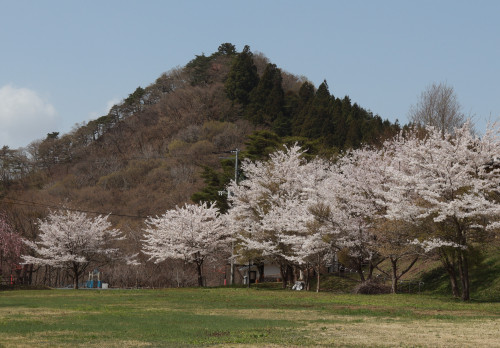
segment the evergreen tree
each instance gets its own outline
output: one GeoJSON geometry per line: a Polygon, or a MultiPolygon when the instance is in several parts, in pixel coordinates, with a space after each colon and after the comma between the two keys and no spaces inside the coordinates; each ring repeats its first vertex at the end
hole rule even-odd
{"type": "Polygon", "coordinates": [[[145,91],[142,87],[138,86],[135,91],[127,97],[124,101],[125,104],[128,105],[140,104],[141,100],[145,93],[145,91]]]}
{"type": "Polygon", "coordinates": [[[284,92],[282,86],[282,81],[281,70],[274,64],[268,64],[256,88],[254,88],[250,94],[250,103],[247,108],[246,112],[248,118],[256,124],[272,125],[276,118],[283,113],[284,99],[284,92]]]}
{"type": "Polygon", "coordinates": [[[218,48],[218,54],[223,55],[231,56],[236,54],[236,49],[234,45],[230,43],[222,43],[218,48]]]}
{"type": "Polygon", "coordinates": [[[211,167],[205,166],[201,175],[205,183],[205,187],[191,196],[191,200],[196,203],[205,202],[215,202],[221,213],[225,213],[228,209],[227,194],[218,194],[223,191],[224,191],[226,186],[234,176],[233,170],[235,164],[228,165],[227,161],[223,161],[227,165],[223,165],[224,171],[220,172],[211,167]]]}
{"type": "Polygon", "coordinates": [[[328,85],[325,80],[319,87],[312,102],[311,107],[303,124],[301,135],[310,138],[320,138],[324,136],[326,132],[331,132],[332,128],[330,124],[331,120],[331,108],[332,97],[329,92],[328,85]]]}
{"type": "Polygon", "coordinates": [[[342,101],[342,113],[345,119],[349,116],[352,107],[350,98],[347,96],[346,95],[342,101]]]}
{"type": "Polygon", "coordinates": [[[346,137],[345,144],[344,146],[348,148],[356,148],[360,146],[362,137],[363,136],[361,127],[363,122],[362,117],[362,113],[358,105],[356,103],[351,107],[351,111],[347,119],[347,123],[348,131],[346,137]]]}
{"type": "Polygon", "coordinates": [[[210,67],[212,58],[205,56],[203,53],[202,55],[198,55],[186,65],[186,69],[190,72],[191,85],[195,86],[196,85],[206,84],[210,82],[209,77],[208,71],[210,67]]]}
{"type": "Polygon", "coordinates": [[[272,130],[277,134],[282,137],[291,135],[291,125],[290,118],[286,116],[283,112],[280,112],[274,121],[272,125],[272,130]]]}
{"type": "Polygon", "coordinates": [[[277,134],[266,130],[261,131],[257,131],[248,137],[250,139],[246,144],[246,150],[243,154],[243,156],[252,160],[259,160],[268,158],[269,155],[282,145],[282,140],[277,134]]]}
{"type": "Polygon", "coordinates": [[[59,132],[52,132],[47,134],[46,140],[52,139],[54,140],[59,139],[59,132]]]}
{"type": "Polygon", "coordinates": [[[301,134],[303,125],[309,111],[313,99],[315,94],[315,89],[314,85],[306,81],[302,85],[299,91],[298,100],[298,104],[295,110],[294,110],[291,122],[292,131],[292,135],[297,136],[301,134]]]}
{"type": "Polygon", "coordinates": [[[332,136],[329,138],[330,142],[329,145],[334,146],[340,149],[343,149],[345,141],[348,130],[346,122],[346,116],[344,116],[342,108],[343,102],[338,98],[336,98],[333,104],[333,118],[334,128],[332,136]]]}
{"type": "Polygon", "coordinates": [[[256,87],[259,81],[259,77],[257,73],[257,69],[253,61],[253,55],[250,50],[249,46],[245,46],[242,52],[238,54],[235,58],[226,80],[225,84],[225,88],[227,96],[232,101],[246,105],[248,104],[250,92],[256,87]]]}
{"type": "Polygon", "coordinates": [[[315,88],[313,84],[309,82],[305,81],[302,85],[299,91],[299,97],[302,105],[306,105],[314,98],[315,92],[315,88]]]}
{"type": "Polygon", "coordinates": [[[298,94],[292,91],[288,91],[285,95],[284,100],[283,111],[283,115],[279,115],[276,119],[273,124],[273,129],[278,135],[283,136],[293,136],[293,124],[294,118],[298,111],[299,105],[299,98],[298,94]]]}
{"type": "Polygon", "coordinates": [[[356,148],[360,146],[361,142],[361,122],[357,119],[351,116],[348,118],[347,123],[348,127],[348,131],[346,135],[344,146],[346,148],[356,148]]]}
{"type": "Polygon", "coordinates": [[[370,144],[381,145],[381,139],[383,131],[383,123],[381,117],[377,115],[369,119],[364,121],[361,127],[361,132],[363,136],[362,142],[366,144],[370,144]]]}

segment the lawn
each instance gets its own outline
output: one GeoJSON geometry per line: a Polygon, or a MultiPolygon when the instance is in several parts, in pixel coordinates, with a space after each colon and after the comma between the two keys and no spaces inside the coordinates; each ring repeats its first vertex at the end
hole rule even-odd
{"type": "Polygon", "coordinates": [[[207,289],[122,290],[52,290],[6,291],[0,292],[0,346],[11,347],[25,346],[36,347],[78,346],[93,347],[151,347],[218,346],[241,347],[322,346],[375,347],[397,346],[462,347],[473,346],[477,347],[498,346],[500,341],[500,302],[474,302],[464,303],[440,295],[356,295],[236,288],[211,288],[207,289]]]}

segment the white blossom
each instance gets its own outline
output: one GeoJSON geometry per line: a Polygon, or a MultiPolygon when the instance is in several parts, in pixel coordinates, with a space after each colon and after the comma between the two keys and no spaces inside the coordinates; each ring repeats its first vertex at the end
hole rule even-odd
{"type": "Polygon", "coordinates": [[[60,213],[51,212],[45,220],[39,220],[39,228],[41,232],[37,241],[33,242],[25,240],[25,244],[32,248],[37,256],[23,255],[24,263],[47,265],[55,267],[65,267],[73,272],[75,287],[78,287],[78,278],[90,263],[98,260],[102,261],[103,257],[108,259],[117,255],[118,249],[111,247],[111,243],[124,238],[119,230],[111,228],[111,223],[107,221],[107,216],[97,216],[93,218],[88,217],[86,213],[70,211],[68,210],[60,213]]]}
{"type": "Polygon", "coordinates": [[[259,161],[255,162],[245,161],[242,166],[246,179],[237,185],[233,182],[228,189],[235,194],[229,197],[231,208],[228,214],[232,222],[233,228],[237,231],[243,250],[253,251],[275,262],[282,264],[288,263],[299,264],[305,263],[308,253],[305,249],[312,245],[308,238],[314,238],[309,228],[315,218],[309,208],[318,202],[318,188],[327,175],[327,164],[323,161],[316,159],[309,162],[303,158],[303,152],[297,144],[293,146],[273,153],[268,161],[259,161]]]}
{"type": "Polygon", "coordinates": [[[225,221],[225,217],[220,214],[214,203],[209,204],[204,203],[200,205],[192,205],[188,204],[168,211],[160,217],[150,217],[146,222],[147,225],[143,248],[143,252],[150,256],[150,260],[154,260],[156,263],[169,259],[183,259],[187,262],[196,264],[198,269],[199,285],[202,286],[201,273],[201,268],[204,261],[207,257],[226,247],[230,241],[229,234],[225,221]]]}

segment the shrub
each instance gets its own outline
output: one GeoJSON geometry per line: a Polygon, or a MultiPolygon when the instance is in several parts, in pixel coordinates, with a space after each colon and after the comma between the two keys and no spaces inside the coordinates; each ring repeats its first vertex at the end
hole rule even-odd
{"type": "Polygon", "coordinates": [[[376,294],[389,294],[391,291],[391,287],[382,283],[373,280],[369,280],[364,282],[363,282],[356,286],[353,291],[356,294],[365,294],[369,295],[376,294]]]}

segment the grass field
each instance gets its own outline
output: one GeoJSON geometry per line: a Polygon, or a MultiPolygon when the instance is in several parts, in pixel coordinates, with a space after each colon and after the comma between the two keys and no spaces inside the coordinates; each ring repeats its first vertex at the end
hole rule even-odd
{"type": "Polygon", "coordinates": [[[421,347],[498,347],[500,343],[500,302],[476,302],[462,303],[445,296],[419,295],[350,295],[237,288],[213,288],[209,289],[123,290],[52,290],[6,291],[0,292],[0,347],[55,347],[59,346],[112,347],[224,346],[235,347],[328,346],[369,347],[386,346],[421,347]]]}

